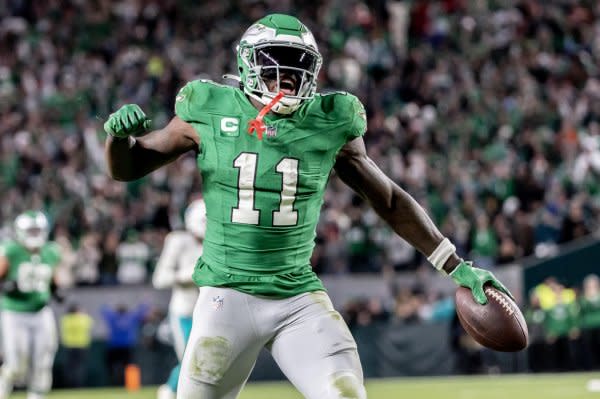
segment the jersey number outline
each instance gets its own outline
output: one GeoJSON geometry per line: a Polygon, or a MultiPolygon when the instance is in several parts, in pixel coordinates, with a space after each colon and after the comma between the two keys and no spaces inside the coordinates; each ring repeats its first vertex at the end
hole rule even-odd
{"type": "MultiPolygon", "coordinates": [[[[249,152],[241,152],[234,160],[233,164],[234,168],[239,169],[238,184],[238,205],[232,209],[231,219],[232,223],[258,225],[260,220],[260,210],[255,208],[255,183],[258,160],[258,154],[249,152]]],[[[298,159],[285,157],[276,165],[276,171],[282,175],[282,188],[280,194],[280,200],[279,209],[272,211],[272,226],[293,226],[297,224],[298,218],[298,211],[293,208],[296,196],[298,181],[298,159]]]]}
{"type": "Polygon", "coordinates": [[[46,263],[22,262],[19,266],[17,273],[17,285],[19,290],[24,293],[43,292],[49,289],[50,283],[52,276],[52,268],[46,263]]]}

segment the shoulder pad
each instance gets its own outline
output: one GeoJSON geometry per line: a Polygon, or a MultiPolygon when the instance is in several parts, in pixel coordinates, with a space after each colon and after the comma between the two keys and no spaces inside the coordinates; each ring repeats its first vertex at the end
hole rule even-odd
{"type": "Polygon", "coordinates": [[[229,93],[233,94],[232,87],[216,83],[209,80],[202,79],[189,82],[180,89],[175,99],[175,113],[178,117],[187,122],[202,122],[204,118],[204,113],[217,103],[222,96],[229,93]]]}
{"type": "Polygon", "coordinates": [[[366,112],[363,105],[359,99],[352,94],[342,91],[338,91],[322,95],[322,108],[324,112],[328,113],[332,112],[342,117],[345,125],[347,140],[349,141],[360,136],[364,135],[367,126],[366,121],[366,112]]]}

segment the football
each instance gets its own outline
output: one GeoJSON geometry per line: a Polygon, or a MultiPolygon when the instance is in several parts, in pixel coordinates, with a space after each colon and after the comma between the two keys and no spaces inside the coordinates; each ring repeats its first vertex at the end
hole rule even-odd
{"type": "Polygon", "coordinates": [[[515,352],[526,348],[528,341],[528,329],[522,313],[516,304],[509,296],[486,284],[484,290],[489,302],[485,305],[478,304],[474,299],[470,289],[463,287],[459,287],[455,294],[456,311],[460,322],[466,332],[480,344],[493,350],[505,352],[515,352]]]}

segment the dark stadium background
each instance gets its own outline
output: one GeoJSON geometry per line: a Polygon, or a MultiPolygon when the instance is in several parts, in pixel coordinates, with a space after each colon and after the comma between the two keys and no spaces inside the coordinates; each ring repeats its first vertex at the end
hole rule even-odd
{"type": "MultiPolygon", "coordinates": [[[[270,12],[295,14],[314,32],[325,60],[319,80],[321,90],[348,90],[364,101],[368,116],[367,149],[379,167],[417,198],[463,256],[496,273],[512,289],[530,321],[530,350],[516,355],[501,355],[475,346],[455,323],[452,300],[453,286],[409,246],[393,234],[362,201],[333,176],[330,181],[317,233],[313,267],[324,279],[336,306],[345,316],[358,341],[366,377],[446,374],[594,370],[600,367],[600,342],[596,314],[587,313],[583,279],[597,272],[600,247],[596,239],[600,206],[600,2],[575,0],[317,1],[218,1],[0,0],[0,238],[10,237],[13,218],[25,209],[44,209],[52,222],[52,235],[71,261],[61,273],[61,282],[70,287],[67,303],[53,305],[61,316],[71,304],[78,304],[94,318],[93,340],[85,368],[87,385],[109,385],[103,352],[106,328],[99,312],[102,305],[149,305],[135,349],[144,384],[159,384],[176,360],[160,327],[169,293],[152,291],[148,283],[166,232],[182,227],[182,210],[202,189],[191,155],[135,183],[119,183],[108,178],[103,152],[103,120],[123,103],[138,103],[159,127],[172,117],[175,92],[187,81],[205,77],[221,83],[223,74],[236,71],[234,46],[248,24],[270,12]]],[[[255,368],[254,380],[281,377],[266,355],[255,368]]],[[[66,386],[63,351],[56,361],[55,387],[66,386]]]]}

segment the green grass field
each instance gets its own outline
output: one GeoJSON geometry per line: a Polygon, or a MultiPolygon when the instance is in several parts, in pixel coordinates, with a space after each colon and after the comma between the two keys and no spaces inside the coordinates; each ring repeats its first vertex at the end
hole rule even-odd
{"type": "MultiPolygon", "coordinates": [[[[600,379],[600,373],[587,373],[583,374],[532,374],[513,376],[418,378],[370,380],[367,384],[369,399],[525,399],[600,399],[600,392],[587,392],[586,385],[589,379],[596,378],[600,379]]],[[[107,389],[54,391],[48,399],[155,399],[155,388],[145,388],[137,392],[128,392],[118,389],[107,389]]],[[[303,399],[289,384],[282,383],[257,383],[246,386],[239,399],[303,399]]],[[[17,394],[14,399],[24,399],[24,394],[17,394]]]]}

